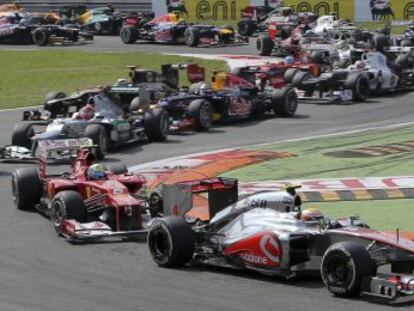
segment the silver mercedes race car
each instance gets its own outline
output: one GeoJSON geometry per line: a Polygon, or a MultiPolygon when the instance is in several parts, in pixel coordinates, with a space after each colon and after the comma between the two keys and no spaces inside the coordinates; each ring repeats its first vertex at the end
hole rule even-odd
{"type": "Polygon", "coordinates": [[[265,274],[289,278],[306,273],[320,273],[327,289],[335,295],[348,297],[366,294],[393,300],[405,297],[410,298],[414,293],[414,242],[400,237],[398,233],[394,234],[371,229],[356,217],[331,221],[316,210],[301,210],[297,196],[292,188],[285,192],[274,192],[258,193],[239,200],[237,190],[237,180],[225,178],[214,178],[180,183],[163,187],[164,213],[170,215],[155,222],[150,229],[148,237],[149,250],[154,261],[161,267],[171,267],[180,266],[192,261],[210,265],[250,270],[265,274]],[[185,216],[192,208],[195,196],[201,196],[206,201],[210,215],[210,221],[203,221],[185,216]],[[381,273],[383,266],[389,266],[391,272],[381,273]]]}

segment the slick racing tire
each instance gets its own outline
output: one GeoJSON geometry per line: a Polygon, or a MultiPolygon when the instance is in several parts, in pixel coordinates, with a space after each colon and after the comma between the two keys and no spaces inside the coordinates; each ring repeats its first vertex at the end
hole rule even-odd
{"type": "Polygon", "coordinates": [[[409,54],[401,54],[396,58],[395,63],[397,65],[402,67],[400,68],[413,68],[414,66],[414,61],[413,57],[409,54]]]}
{"type": "Polygon", "coordinates": [[[284,79],[286,84],[288,84],[292,83],[294,77],[300,70],[296,68],[289,68],[285,71],[284,75],[284,79]]]}
{"type": "Polygon", "coordinates": [[[121,163],[113,163],[111,164],[105,164],[104,167],[106,171],[109,171],[116,175],[118,175],[128,173],[128,169],[125,164],[121,163]]]}
{"type": "Polygon", "coordinates": [[[164,141],[167,139],[170,125],[169,119],[169,115],[167,111],[161,108],[156,108],[152,110],[145,112],[144,119],[145,132],[147,136],[150,141],[164,141]]]}
{"type": "Polygon", "coordinates": [[[291,82],[292,86],[300,89],[303,87],[303,83],[308,80],[312,78],[311,74],[308,72],[304,71],[300,71],[296,73],[291,82]]]}
{"type": "Polygon", "coordinates": [[[297,111],[298,103],[298,99],[295,90],[291,87],[286,87],[279,90],[272,91],[271,98],[274,114],[281,117],[293,117],[297,111]]]}
{"type": "Polygon", "coordinates": [[[151,217],[154,217],[152,218],[158,217],[163,214],[164,211],[163,206],[163,200],[162,195],[158,192],[154,192],[150,195],[149,204],[149,209],[151,217]]]}
{"type": "Polygon", "coordinates": [[[201,33],[199,29],[194,27],[189,27],[191,28],[186,29],[184,33],[185,41],[187,46],[192,47],[196,47],[199,45],[201,37],[201,33]]]}
{"type": "Polygon", "coordinates": [[[174,267],[183,266],[192,259],[194,252],[194,233],[190,225],[181,217],[165,217],[151,227],[148,234],[148,246],[153,259],[160,267],[174,267]]]}
{"type": "Polygon", "coordinates": [[[384,52],[385,48],[390,46],[390,44],[391,44],[389,39],[386,35],[378,33],[374,35],[372,39],[372,44],[374,49],[379,52],[384,52]]]}
{"type": "Polygon", "coordinates": [[[51,114],[51,118],[56,118],[56,116],[62,113],[61,108],[61,103],[47,103],[50,101],[55,99],[59,99],[67,97],[66,94],[60,91],[53,91],[48,93],[47,93],[44,100],[44,104],[43,106],[44,110],[49,111],[51,114]]]}
{"type": "Polygon", "coordinates": [[[352,90],[352,100],[355,102],[362,102],[368,99],[370,95],[370,90],[369,83],[368,79],[364,76],[359,74],[354,74],[350,76],[349,76],[345,82],[344,88],[352,90]]]}
{"type": "Polygon", "coordinates": [[[14,203],[19,210],[30,210],[34,208],[34,206],[40,202],[42,191],[42,185],[37,169],[33,168],[21,168],[14,171],[12,175],[12,194],[14,203]]]}
{"type": "Polygon", "coordinates": [[[190,104],[188,108],[188,115],[194,119],[195,124],[195,129],[201,131],[206,131],[210,129],[212,125],[213,121],[213,110],[212,106],[210,102],[204,99],[196,99],[198,100],[193,100],[190,104]]]}
{"type": "Polygon", "coordinates": [[[238,24],[238,31],[241,36],[245,36],[247,37],[252,36],[257,29],[257,25],[255,21],[251,20],[241,20],[238,24]]]}
{"type": "Polygon", "coordinates": [[[338,296],[351,297],[358,296],[361,291],[361,283],[365,277],[374,276],[376,268],[374,263],[365,247],[356,242],[348,241],[333,244],[328,248],[323,256],[321,266],[321,273],[322,279],[327,289],[333,294],[338,296]]]}
{"type": "Polygon", "coordinates": [[[85,131],[84,136],[89,138],[92,140],[93,144],[97,146],[96,149],[96,156],[98,160],[103,160],[107,154],[108,153],[109,143],[109,139],[108,134],[104,126],[97,124],[91,124],[86,127],[85,131]]]}
{"type": "Polygon", "coordinates": [[[287,26],[283,27],[280,31],[280,36],[282,40],[286,40],[287,39],[290,37],[293,30],[291,27],[287,26]]]}
{"type": "Polygon", "coordinates": [[[63,224],[64,220],[75,219],[77,222],[84,223],[87,221],[87,208],[85,204],[83,199],[79,193],[73,190],[66,190],[60,192],[56,194],[52,201],[51,206],[51,213],[50,217],[54,228],[58,234],[58,235],[62,234],[63,224]]]}
{"type": "Polygon", "coordinates": [[[267,35],[260,35],[257,39],[256,43],[256,47],[260,56],[269,56],[272,54],[274,46],[274,43],[271,38],[267,35]]]}
{"type": "Polygon", "coordinates": [[[129,110],[132,112],[138,111],[143,108],[142,107],[142,106],[140,102],[140,98],[137,96],[133,98],[130,103],[129,110]]]}
{"type": "Polygon", "coordinates": [[[126,25],[122,27],[120,31],[120,37],[124,44],[132,44],[136,42],[138,38],[136,27],[131,25],[126,25]]]}
{"type": "Polygon", "coordinates": [[[44,46],[48,44],[49,40],[50,34],[47,30],[47,29],[42,28],[38,28],[34,30],[32,34],[32,39],[34,43],[35,44],[39,46],[44,46]]]}
{"type": "Polygon", "coordinates": [[[30,123],[21,122],[19,123],[18,123],[14,126],[12,134],[11,143],[13,146],[17,146],[24,147],[30,150],[32,149],[32,147],[33,143],[31,138],[35,135],[34,129],[32,124],[30,123]]]}

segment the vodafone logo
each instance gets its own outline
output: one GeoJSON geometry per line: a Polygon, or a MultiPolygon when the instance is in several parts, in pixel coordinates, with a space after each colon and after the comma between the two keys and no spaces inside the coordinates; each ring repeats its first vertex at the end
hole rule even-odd
{"type": "Polygon", "coordinates": [[[275,263],[279,263],[279,259],[280,251],[278,243],[274,237],[270,235],[265,235],[260,239],[259,246],[264,255],[271,261],[275,263]]]}

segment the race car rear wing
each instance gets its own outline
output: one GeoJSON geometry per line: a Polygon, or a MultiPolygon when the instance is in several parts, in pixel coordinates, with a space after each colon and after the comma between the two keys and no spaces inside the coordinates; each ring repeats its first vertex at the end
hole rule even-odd
{"type": "Polygon", "coordinates": [[[165,64],[161,65],[161,73],[152,70],[142,69],[137,69],[137,66],[131,65],[126,66],[130,71],[129,75],[133,84],[137,85],[142,83],[163,82],[169,86],[174,89],[178,89],[180,85],[179,80],[179,75],[180,71],[186,69],[187,73],[187,78],[190,83],[194,83],[204,81],[205,77],[205,69],[196,64],[191,64],[182,63],[178,64],[165,64]]]}
{"type": "Polygon", "coordinates": [[[164,215],[170,215],[183,216],[193,208],[195,194],[206,198],[208,202],[209,218],[211,219],[215,214],[238,200],[238,179],[218,177],[215,178],[209,178],[182,182],[170,185],[163,185],[162,189],[162,193],[164,205],[164,215]]]}
{"type": "Polygon", "coordinates": [[[93,141],[89,138],[84,137],[82,138],[70,139],[48,140],[38,140],[39,156],[39,173],[41,178],[46,178],[46,166],[47,160],[51,158],[56,159],[69,159],[77,154],[75,153],[82,148],[94,148],[93,141]]]}

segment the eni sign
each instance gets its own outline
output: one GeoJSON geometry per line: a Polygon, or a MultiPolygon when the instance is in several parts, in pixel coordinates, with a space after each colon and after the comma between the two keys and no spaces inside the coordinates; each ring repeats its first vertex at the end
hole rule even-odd
{"type": "Polygon", "coordinates": [[[249,0],[155,0],[153,3],[153,10],[157,16],[169,12],[176,11],[181,12],[184,19],[189,22],[207,22],[221,24],[219,23],[236,22],[240,19],[241,10],[250,5],[251,1],[249,0]]]}

